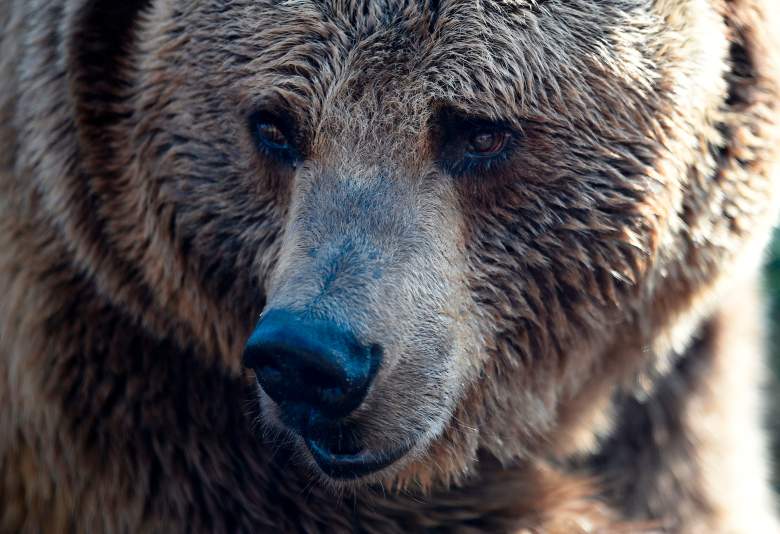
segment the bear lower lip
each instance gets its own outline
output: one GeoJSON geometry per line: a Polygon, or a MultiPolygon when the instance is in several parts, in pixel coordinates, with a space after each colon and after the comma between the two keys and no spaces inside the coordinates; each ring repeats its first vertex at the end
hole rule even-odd
{"type": "Polygon", "coordinates": [[[327,447],[312,438],[306,437],[305,441],[306,445],[320,469],[331,478],[338,479],[354,479],[374,473],[390,465],[408,452],[408,447],[389,452],[383,452],[375,453],[365,449],[352,454],[339,454],[331,452],[327,447]]]}

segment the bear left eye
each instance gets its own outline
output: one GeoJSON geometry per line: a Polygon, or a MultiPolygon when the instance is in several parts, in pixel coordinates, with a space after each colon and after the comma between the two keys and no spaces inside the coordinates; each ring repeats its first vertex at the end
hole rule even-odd
{"type": "Polygon", "coordinates": [[[436,151],[437,165],[454,177],[483,176],[501,170],[512,157],[519,145],[522,133],[508,121],[464,114],[461,111],[444,106],[433,118],[431,124],[431,133],[436,151]]]}
{"type": "Polygon", "coordinates": [[[479,131],[470,138],[467,151],[467,156],[476,157],[491,157],[499,154],[505,149],[510,137],[509,133],[504,131],[491,131],[479,131]]]}

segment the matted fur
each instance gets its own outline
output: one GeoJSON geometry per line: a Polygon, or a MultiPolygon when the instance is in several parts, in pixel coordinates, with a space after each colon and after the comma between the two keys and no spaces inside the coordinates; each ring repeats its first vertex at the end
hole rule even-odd
{"type": "Polygon", "coordinates": [[[0,532],[530,532],[772,532],[777,530],[761,428],[762,324],[757,272],[776,215],[780,137],[780,16],[774,0],[271,1],[267,0],[1,0],[0,19],[0,532]],[[367,445],[412,444],[407,457],[367,480],[340,484],[319,473],[297,438],[280,427],[271,404],[239,364],[243,343],[265,306],[311,307],[350,325],[362,340],[380,340],[387,352],[375,385],[354,418],[365,427],[367,445]],[[438,158],[439,114],[446,109],[508,123],[523,134],[510,162],[488,177],[449,176],[438,158]],[[252,112],[270,105],[294,115],[307,156],[294,168],[272,162],[255,151],[246,123],[252,112]],[[317,284],[317,270],[338,259],[337,292],[317,284]]]}

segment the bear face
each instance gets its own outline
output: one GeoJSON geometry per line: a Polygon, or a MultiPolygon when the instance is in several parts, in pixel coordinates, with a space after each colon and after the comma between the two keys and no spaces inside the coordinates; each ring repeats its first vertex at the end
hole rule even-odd
{"type": "MultiPolygon", "coordinates": [[[[81,111],[83,135],[99,147],[84,156],[95,177],[89,185],[111,252],[88,262],[98,273],[132,269],[146,293],[115,287],[109,275],[101,283],[153,330],[198,345],[200,352],[237,372],[245,341],[271,316],[302,331],[348,348],[332,359],[356,360],[354,377],[343,362],[331,374],[330,391],[361,385],[346,414],[320,416],[306,390],[323,368],[289,370],[286,363],[301,355],[285,347],[288,360],[267,363],[268,341],[255,359],[264,429],[291,446],[328,484],[452,480],[468,472],[482,447],[503,461],[544,452],[564,420],[589,428],[590,419],[572,407],[579,399],[640,369],[642,352],[661,352],[669,323],[707,295],[727,264],[739,256],[769,210],[769,199],[746,206],[726,205],[709,181],[728,133],[726,68],[729,51],[722,17],[712,9],[696,11],[685,2],[563,1],[496,3],[358,3],[200,2],[193,5],[172,0],[151,3],[133,26],[137,36],[104,82],[115,97],[81,111]],[[628,341],[640,356],[616,363],[606,359],[611,346],[628,341]],[[691,252],[701,240],[718,242],[705,256],[691,252]]],[[[732,186],[759,191],[763,185],[736,176],[732,186]]],[[[97,67],[82,57],[85,76],[94,78],[97,67]]],[[[81,257],[98,253],[84,245],[81,257]]],[[[102,89],[84,84],[84,94],[102,89]]]]}

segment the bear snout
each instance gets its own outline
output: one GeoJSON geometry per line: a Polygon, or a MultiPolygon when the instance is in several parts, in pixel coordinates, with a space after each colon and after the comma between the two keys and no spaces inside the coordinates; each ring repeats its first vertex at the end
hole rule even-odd
{"type": "Polygon", "coordinates": [[[293,421],[294,431],[303,432],[311,418],[337,421],[349,415],[362,403],[381,363],[382,351],[378,345],[367,346],[360,343],[350,330],[332,320],[308,317],[303,314],[283,309],[272,309],[265,313],[247,342],[244,354],[245,365],[255,370],[257,379],[264,392],[278,405],[286,421],[293,421]]]}

